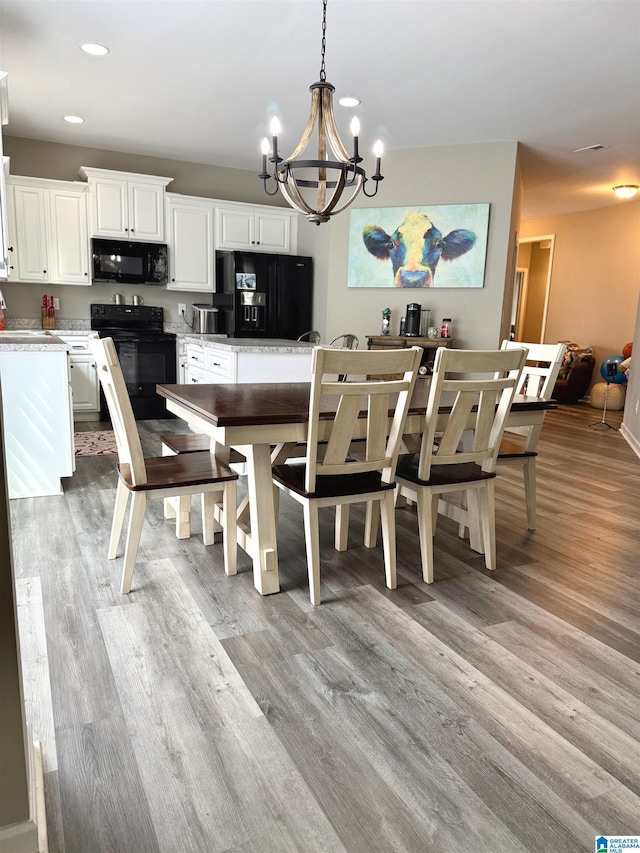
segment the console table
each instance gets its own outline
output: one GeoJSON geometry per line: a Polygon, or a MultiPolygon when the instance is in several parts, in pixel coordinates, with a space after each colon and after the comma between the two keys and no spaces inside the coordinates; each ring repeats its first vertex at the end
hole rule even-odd
{"type": "Polygon", "coordinates": [[[404,348],[414,346],[420,346],[423,350],[423,355],[421,359],[421,367],[426,366],[431,374],[435,354],[435,350],[439,347],[451,348],[454,343],[454,339],[450,338],[432,338],[413,336],[375,335],[367,336],[367,349],[376,350],[387,348],[404,348]]]}

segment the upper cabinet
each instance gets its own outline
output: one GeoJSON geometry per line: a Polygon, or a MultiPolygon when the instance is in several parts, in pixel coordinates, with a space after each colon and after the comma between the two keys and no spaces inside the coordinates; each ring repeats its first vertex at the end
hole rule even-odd
{"type": "Polygon", "coordinates": [[[214,220],[215,202],[204,198],[191,197],[166,193],[166,212],[167,240],[169,247],[169,279],[167,285],[167,290],[178,290],[212,292],[214,288],[215,267],[214,262],[214,220]]]}
{"type": "Polygon", "coordinates": [[[0,71],[0,279],[7,279],[9,274],[9,247],[7,197],[5,178],[9,171],[8,158],[3,157],[2,127],[8,123],[7,72],[0,71]]]}
{"type": "Polygon", "coordinates": [[[298,214],[294,211],[269,206],[225,203],[216,207],[216,249],[224,249],[295,254],[297,246],[297,228],[298,214]]]}
{"type": "Polygon", "coordinates": [[[90,236],[108,238],[160,242],[165,240],[164,206],[165,188],[173,179],[169,178],[106,170],[87,167],[82,167],[79,174],[87,179],[89,186],[90,236]]]}
{"type": "Polygon", "coordinates": [[[87,222],[86,186],[77,182],[50,181],[23,177],[9,177],[8,182],[9,220],[9,235],[12,251],[10,260],[9,279],[23,282],[90,285],[87,222]]]}

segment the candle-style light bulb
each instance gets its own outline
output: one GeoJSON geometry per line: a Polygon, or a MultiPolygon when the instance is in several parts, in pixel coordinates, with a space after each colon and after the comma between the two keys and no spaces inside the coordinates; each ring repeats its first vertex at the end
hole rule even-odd
{"type": "Polygon", "coordinates": [[[360,122],[357,116],[354,116],[350,124],[350,129],[353,136],[353,155],[351,160],[355,166],[363,159],[359,157],[358,142],[358,138],[360,131],[360,122]]]}
{"type": "Polygon", "coordinates": [[[272,136],[272,162],[277,161],[278,157],[278,151],[277,138],[279,133],[281,129],[281,125],[276,115],[271,118],[270,129],[272,136]]]}
{"type": "Polygon", "coordinates": [[[265,174],[267,173],[267,156],[270,151],[270,144],[268,138],[264,137],[261,143],[262,161],[262,173],[265,174]]]}
{"type": "Polygon", "coordinates": [[[375,176],[379,178],[380,174],[381,158],[384,150],[382,141],[379,138],[374,145],[373,151],[376,158],[376,167],[375,176]]]}

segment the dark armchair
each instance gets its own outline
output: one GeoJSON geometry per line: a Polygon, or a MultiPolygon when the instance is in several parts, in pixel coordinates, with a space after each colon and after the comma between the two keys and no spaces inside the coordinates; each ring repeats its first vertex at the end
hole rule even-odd
{"type": "Polygon", "coordinates": [[[589,387],[595,364],[592,347],[581,347],[577,344],[572,342],[564,342],[567,346],[563,364],[559,372],[553,391],[552,396],[558,403],[567,404],[577,403],[586,393],[589,387]]]}

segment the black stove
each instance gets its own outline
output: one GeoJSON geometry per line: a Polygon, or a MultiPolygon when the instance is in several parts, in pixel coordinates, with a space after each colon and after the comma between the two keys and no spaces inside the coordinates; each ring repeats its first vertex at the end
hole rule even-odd
{"type": "MultiPolygon", "coordinates": [[[[111,337],[114,342],[136,419],[166,418],[173,417],[166,409],[165,402],[156,392],[156,384],[174,384],[176,380],[176,335],[163,330],[164,312],[162,307],[135,305],[91,304],[91,328],[102,338],[111,337]]],[[[109,420],[105,397],[101,392],[101,420],[109,420]]]]}

